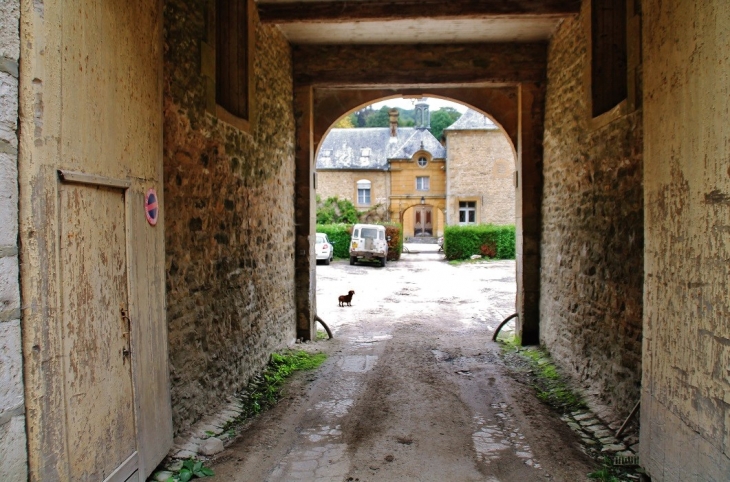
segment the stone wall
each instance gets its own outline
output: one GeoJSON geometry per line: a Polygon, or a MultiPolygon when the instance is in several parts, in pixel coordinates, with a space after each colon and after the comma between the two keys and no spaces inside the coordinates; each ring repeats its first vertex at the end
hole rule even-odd
{"type": "Polygon", "coordinates": [[[185,429],[242,387],[267,361],[270,354],[295,339],[294,238],[294,122],[290,48],[278,29],[256,23],[254,66],[256,110],[250,135],[224,123],[206,111],[206,85],[201,73],[201,42],[207,38],[204,2],[189,0],[168,0],[165,5],[164,162],[166,223],[167,312],[169,328],[172,408],[176,434],[185,429]]]}
{"type": "Polygon", "coordinates": [[[730,469],[730,258],[730,129],[728,118],[730,106],[730,3],[723,0],[688,2],[681,0],[645,0],[642,5],[644,14],[645,158],[645,211],[644,357],[641,408],[641,460],[654,482],[685,480],[728,480],[730,469]]]}
{"type": "Polygon", "coordinates": [[[388,183],[388,173],[384,171],[356,171],[334,170],[319,170],[317,173],[317,194],[323,201],[330,197],[336,196],[341,199],[347,199],[353,202],[359,210],[366,210],[378,204],[382,204],[387,210],[389,194],[388,183]],[[365,179],[371,181],[371,206],[361,206],[357,204],[357,181],[365,179]]]}
{"type": "Polygon", "coordinates": [[[18,108],[18,74],[20,7],[19,0],[8,0],[0,3],[0,481],[24,481],[27,477],[27,467],[24,398],[22,367],[18,249],[18,143],[17,130],[18,108]]]}
{"type": "Polygon", "coordinates": [[[540,338],[557,362],[618,416],[627,415],[639,398],[641,374],[643,251],[642,142],[641,111],[616,116],[601,125],[591,118],[584,73],[589,61],[590,47],[586,29],[586,1],[579,18],[565,19],[550,43],[545,118],[541,255],[540,338]]]}
{"type": "Polygon", "coordinates": [[[447,143],[447,224],[459,224],[459,201],[475,201],[477,210],[477,222],[484,224],[490,223],[499,224],[515,224],[515,192],[514,181],[515,157],[511,144],[501,130],[467,130],[463,131],[446,131],[447,143]]]}

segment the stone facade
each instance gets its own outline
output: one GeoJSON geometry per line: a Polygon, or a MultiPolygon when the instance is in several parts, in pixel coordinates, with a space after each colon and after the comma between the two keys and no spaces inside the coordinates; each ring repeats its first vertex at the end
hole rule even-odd
{"type": "Polygon", "coordinates": [[[492,130],[471,130],[445,131],[447,143],[447,198],[446,203],[447,225],[459,224],[459,201],[476,201],[476,214],[478,223],[486,224],[490,223],[502,225],[515,224],[514,150],[503,132],[496,127],[492,130]]]}
{"type": "Polygon", "coordinates": [[[727,118],[730,111],[730,3],[720,0],[698,2],[647,0],[642,3],[644,15],[645,161],[644,165],[645,205],[644,357],[641,408],[641,460],[653,481],[704,480],[729,480],[730,468],[730,206],[730,125],[727,118]]]}
{"type": "Polygon", "coordinates": [[[383,205],[387,207],[390,194],[388,173],[384,171],[359,171],[337,170],[317,170],[317,191],[323,202],[329,197],[336,196],[341,199],[347,199],[353,202],[360,211],[365,211],[379,204],[383,205]],[[358,204],[357,199],[357,182],[361,180],[367,180],[371,182],[371,204],[368,206],[358,204]]]}
{"type": "Polygon", "coordinates": [[[251,134],[245,133],[217,119],[206,110],[206,85],[201,73],[201,42],[208,38],[204,3],[191,0],[168,0],[165,5],[164,164],[166,219],[167,316],[169,325],[171,385],[174,429],[178,434],[247,384],[249,378],[264,366],[270,354],[295,339],[294,233],[294,122],[290,48],[278,29],[256,23],[254,83],[257,115],[251,121],[251,134]]]}
{"type": "Polygon", "coordinates": [[[18,79],[20,4],[19,0],[8,0],[0,3],[0,311],[0,481],[24,481],[27,477],[27,467],[23,373],[21,343],[21,322],[18,252],[18,141],[17,133],[18,121],[18,79]]]}
{"type": "Polygon", "coordinates": [[[580,17],[563,21],[550,43],[545,114],[541,257],[540,338],[557,362],[619,416],[627,415],[639,398],[642,356],[643,215],[642,177],[642,120],[640,111],[617,116],[603,126],[597,125],[591,116],[584,73],[590,61],[590,48],[586,22],[587,11],[585,2],[580,17]]]}

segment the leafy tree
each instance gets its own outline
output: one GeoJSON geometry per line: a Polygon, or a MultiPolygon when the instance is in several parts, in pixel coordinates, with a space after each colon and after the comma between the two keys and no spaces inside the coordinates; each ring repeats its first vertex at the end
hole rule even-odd
{"type": "Polygon", "coordinates": [[[353,121],[352,116],[345,116],[341,118],[334,124],[334,126],[332,127],[339,128],[353,128],[355,127],[353,121]]]}
{"type": "Polygon", "coordinates": [[[445,129],[451,125],[461,117],[461,113],[455,109],[450,107],[443,107],[437,111],[436,111],[431,114],[431,126],[430,131],[437,139],[441,139],[443,134],[444,129],[445,129]]]}
{"type": "Polygon", "coordinates": [[[388,106],[384,106],[377,111],[373,111],[373,113],[367,117],[366,122],[366,127],[389,127],[390,123],[389,118],[389,112],[390,108],[388,106]]]}
{"type": "Polygon", "coordinates": [[[316,220],[317,224],[327,224],[346,223],[353,224],[358,222],[359,218],[359,214],[353,203],[346,199],[340,199],[336,196],[329,198],[323,202],[317,196],[317,205],[316,220]]]}

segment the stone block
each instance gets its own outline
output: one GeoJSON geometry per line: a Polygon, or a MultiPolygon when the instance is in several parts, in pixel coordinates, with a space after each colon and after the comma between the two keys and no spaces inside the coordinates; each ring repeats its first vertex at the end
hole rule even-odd
{"type": "Polygon", "coordinates": [[[15,409],[23,404],[24,399],[23,384],[20,321],[18,320],[7,322],[0,322],[0,415],[7,411],[15,409]]]}
{"type": "Polygon", "coordinates": [[[3,0],[0,4],[0,57],[4,57],[15,60],[19,60],[19,52],[20,42],[19,37],[20,15],[20,0],[3,0]]]}
{"type": "Polygon", "coordinates": [[[25,425],[25,418],[24,415],[13,417],[8,422],[0,426],[0,479],[4,482],[26,482],[28,477],[27,470],[27,459],[25,425]]]}
{"type": "Polygon", "coordinates": [[[0,71],[0,142],[5,142],[17,150],[18,145],[17,130],[18,106],[18,79],[6,72],[0,71]]]}
{"type": "Polygon", "coordinates": [[[199,449],[200,454],[207,456],[212,456],[217,454],[223,451],[224,447],[223,442],[219,439],[215,437],[211,437],[203,442],[199,449]]]}
{"type": "MultiPolygon", "coordinates": [[[[18,184],[17,155],[3,152],[0,148],[0,227],[0,250],[4,251],[10,248],[17,246],[18,238],[18,184]]],[[[0,252],[0,258],[8,254],[0,252]]]]}
{"type": "MultiPolygon", "coordinates": [[[[20,316],[19,269],[17,256],[10,256],[6,257],[0,257],[0,322],[16,319],[17,320],[20,316]]],[[[18,345],[18,353],[21,349],[18,345]]]]}

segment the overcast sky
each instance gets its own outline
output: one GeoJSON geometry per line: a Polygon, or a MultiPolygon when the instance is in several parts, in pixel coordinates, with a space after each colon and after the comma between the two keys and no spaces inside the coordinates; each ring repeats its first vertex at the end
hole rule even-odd
{"type": "MultiPolygon", "coordinates": [[[[395,98],[371,104],[373,109],[377,110],[384,106],[393,107],[398,107],[404,109],[413,109],[417,99],[403,99],[395,98]]],[[[463,113],[468,108],[465,105],[437,98],[426,98],[431,111],[435,111],[443,107],[451,107],[463,113]]]]}

